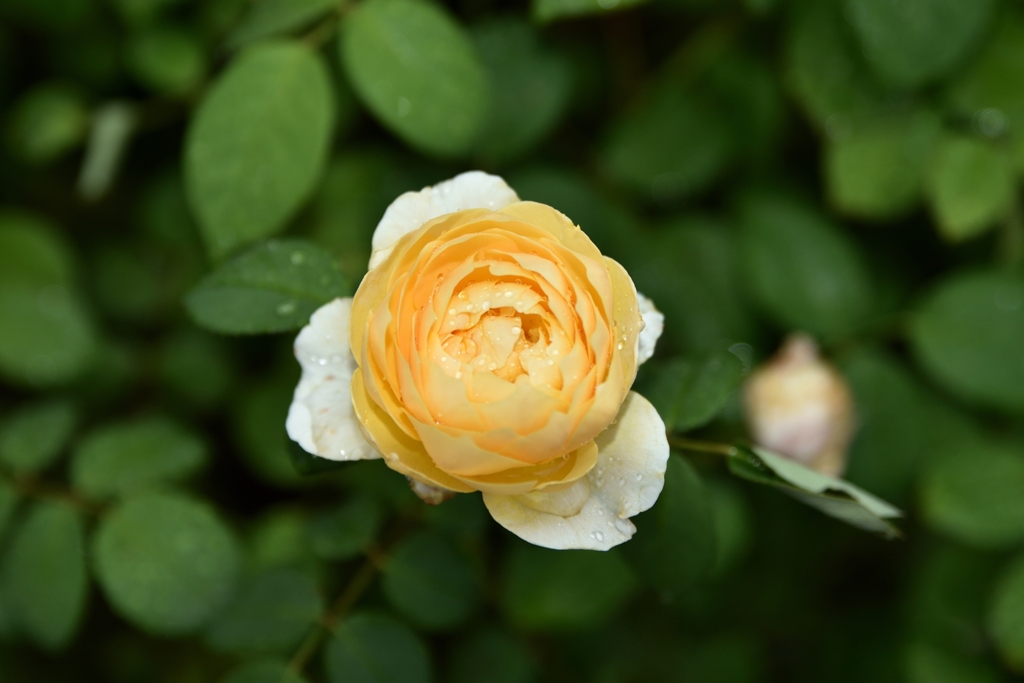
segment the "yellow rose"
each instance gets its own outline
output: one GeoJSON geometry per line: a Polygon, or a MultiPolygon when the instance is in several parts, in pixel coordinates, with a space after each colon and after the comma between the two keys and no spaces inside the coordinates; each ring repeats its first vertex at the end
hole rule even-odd
{"type": "Polygon", "coordinates": [[[454,493],[482,492],[487,508],[499,523],[526,540],[546,547],[606,549],[629,539],[636,530],[628,518],[652,506],[660,493],[669,450],[663,423],[651,404],[630,390],[638,364],[651,356],[664,319],[649,301],[639,295],[621,265],[602,255],[580,228],[550,206],[520,200],[501,178],[473,171],[417,193],[403,194],[388,208],[375,233],[370,268],[353,299],[339,299],[318,310],[296,340],[296,355],[304,371],[286,422],[289,435],[311,454],[340,461],[384,456],[387,466],[407,476],[420,496],[435,503],[454,493]]]}
{"type": "Polygon", "coordinates": [[[774,358],[751,374],[744,389],[744,403],[747,420],[753,439],[758,445],[803,464],[823,474],[835,477],[841,476],[845,468],[848,446],[853,434],[853,399],[847,383],[834,367],[820,358],[817,346],[812,338],[802,334],[789,336],[774,358]]]}

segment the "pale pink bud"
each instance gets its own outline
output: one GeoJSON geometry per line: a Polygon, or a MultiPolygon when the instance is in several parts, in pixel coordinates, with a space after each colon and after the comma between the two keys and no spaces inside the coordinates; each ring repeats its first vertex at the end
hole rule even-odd
{"type": "Polygon", "coordinates": [[[845,468],[847,448],[853,433],[853,400],[847,383],[832,365],[821,359],[815,341],[805,334],[794,334],[789,337],[775,356],[755,371],[747,381],[744,391],[744,399],[747,422],[754,442],[761,447],[799,462],[819,472],[832,476],[840,476],[845,468]]]}

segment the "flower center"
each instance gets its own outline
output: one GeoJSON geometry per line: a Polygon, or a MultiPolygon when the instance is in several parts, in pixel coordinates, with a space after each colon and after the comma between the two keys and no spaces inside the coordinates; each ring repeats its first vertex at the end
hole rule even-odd
{"type": "Polygon", "coordinates": [[[544,298],[524,282],[516,281],[477,281],[466,285],[452,299],[441,321],[439,333],[442,355],[434,359],[450,377],[471,381],[484,373],[509,383],[516,383],[522,377],[533,384],[561,389],[563,379],[560,361],[570,350],[572,345],[565,332],[553,319],[544,298]]]}

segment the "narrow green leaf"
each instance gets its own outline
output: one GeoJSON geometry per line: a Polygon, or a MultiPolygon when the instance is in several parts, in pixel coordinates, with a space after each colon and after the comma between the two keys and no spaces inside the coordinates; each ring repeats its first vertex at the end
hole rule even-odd
{"type": "Polygon", "coordinates": [[[762,449],[737,446],[728,461],[730,471],[737,476],[757,483],[781,488],[798,500],[848,524],[892,538],[900,535],[899,531],[888,521],[903,516],[899,510],[882,500],[845,481],[821,474],[793,461],[762,449]]]}
{"type": "Polygon", "coordinates": [[[323,601],[311,576],[307,573],[291,569],[274,569],[254,576],[243,583],[234,599],[208,626],[205,633],[205,642],[217,650],[238,653],[290,653],[309,631],[324,609],[323,601]]]}
{"type": "Polygon", "coordinates": [[[966,136],[947,138],[938,148],[932,165],[929,189],[931,207],[941,234],[952,241],[968,239],[984,232],[1006,216],[1013,203],[1016,184],[1009,159],[1000,150],[980,139],[966,136]]]}
{"type": "Polygon", "coordinates": [[[6,563],[6,593],[10,598],[15,618],[21,629],[40,645],[50,650],[62,649],[73,639],[84,611],[88,581],[85,558],[84,528],[78,513],[63,504],[36,503],[14,534],[6,563]]]}
{"type": "Polygon", "coordinates": [[[432,630],[449,630],[465,621],[480,604],[482,583],[477,571],[466,556],[443,535],[425,532],[406,538],[391,552],[383,569],[383,592],[396,609],[422,628],[432,630]]]}
{"type": "Polygon", "coordinates": [[[1008,666],[1018,672],[1024,672],[1024,559],[1018,558],[1006,571],[995,587],[988,615],[988,629],[1001,656],[1008,666]]]}
{"type": "Polygon", "coordinates": [[[741,255],[749,288],[755,299],[779,324],[787,328],[805,330],[819,337],[837,338],[851,333],[869,317],[873,307],[873,286],[865,260],[855,244],[837,227],[803,204],[777,195],[758,194],[747,197],[741,206],[742,228],[740,234],[741,255]]]}
{"type": "Polygon", "coordinates": [[[239,567],[238,545],[231,532],[208,505],[180,494],[151,493],[127,501],[112,510],[102,521],[93,542],[93,552],[96,574],[112,607],[126,619],[143,630],[156,634],[169,635],[188,633],[200,627],[224,605],[234,589],[239,567]]]}
{"type": "Polygon", "coordinates": [[[996,4],[995,0],[974,0],[968,3],[957,0],[917,0],[895,3],[888,0],[853,0],[848,6],[846,13],[862,48],[864,56],[877,75],[888,84],[901,88],[915,88],[946,74],[962,63],[985,33],[993,17],[996,4]]]}
{"type": "Polygon", "coordinates": [[[71,402],[57,399],[24,406],[6,418],[0,425],[0,462],[16,472],[36,472],[51,466],[61,454],[71,436],[77,420],[77,410],[71,402]]]}
{"type": "Polygon", "coordinates": [[[71,466],[71,477],[75,487],[91,498],[105,498],[124,495],[188,477],[203,466],[207,457],[205,444],[197,436],[164,417],[152,417],[103,427],[87,435],[75,450],[71,466]]]}
{"type": "Polygon", "coordinates": [[[642,4],[648,0],[531,0],[531,14],[535,20],[544,23],[559,19],[596,14],[603,14],[614,9],[622,9],[642,4]]]}
{"type": "Polygon", "coordinates": [[[664,488],[656,506],[635,518],[637,534],[623,549],[635,571],[662,594],[679,594],[693,588],[708,575],[716,559],[716,529],[709,495],[693,467],[681,457],[670,457],[667,467],[664,488]]]}
{"type": "Polygon", "coordinates": [[[483,68],[470,39],[461,26],[440,7],[424,0],[371,0],[360,4],[346,17],[340,49],[342,63],[359,98],[381,122],[413,147],[436,156],[452,156],[466,152],[478,134],[487,107],[487,84],[483,68]]]}
{"type": "Polygon", "coordinates": [[[939,131],[939,119],[929,111],[914,111],[897,116],[873,117],[846,123],[844,128],[833,130],[825,148],[824,165],[830,200],[840,212],[852,216],[870,219],[886,219],[900,216],[913,209],[920,202],[925,185],[928,167],[939,131]]]}
{"type": "Polygon", "coordinates": [[[314,311],[324,304],[347,293],[348,287],[338,264],[327,252],[307,241],[294,239],[270,240],[247,251],[221,266],[201,281],[185,298],[186,307],[195,322],[212,331],[227,334],[260,334],[295,330],[306,324],[314,311]]]}
{"type": "Polygon", "coordinates": [[[642,101],[628,111],[613,127],[601,154],[602,164],[610,176],[660,203],[672,203],[705,190],[727,167],[736,152],[730,130],[722,115],[710,101],[694,92],[686,90],[673,83],[665,83],[649,98],[642,101]]]}
{"type": "Polygon", "coordinates": [[[685,432],[704,425],[713,419],[725,406],[740,384],[743,374],[743,364],[734,354],[720,350],[699,357],[675,359],[659,367],[647,390],[647,397],[658,410],[668,431],[685,432]]]}
{"type": "Polygon", "coordinates": [[[947,277],[926,300],[911,320],[909,328],[913,350],[924,369],[937,380],[962,398],[1009,411],[1024,412],[1024,365],[1021,361],[1021,344],[1024,339],[1024,275],[1011,271],[981,271],[947,277]]]}
{"type": "Polygon", "coordinates": [[[310,543],[317,556],[327,560],[338,560],[347,559],[361,554],[373,541],[383,521],[383,511],[380,504],[373,497],[357,494],[340,506],[314,515],[309,521],[308,532],[310,543]]]}
{"type": "Polygon", "coordinates": [[[930,526],[968,544],[983,547],[1006,547],[1024,540],[1024,445],[1012,444],[1004,446],[979,443],[948,444],[946,454],[926,475],[921,487],[921,512],[930,526]]]}
{"type": "Polygon", "coordinates": [[[73,287],[72,259],[66,244],[49,224],[29,214],[1,213],[0,218],[0,330],[0,375],[20,383],[38,386],[47,386],[66,383],[81,374],[93,359],[96,346],[96,335],[94,325],[73,287]]]}
{"type": "Polygon", "coordinates": [[[432,680],[429,653],[423,642],[407,627],[386,616],[374,614],[361,613],[344,620],[323,652],[328,681],[332,683],[428,683],[432,680]]]}
{"type": "Polygon", "coordinates": [[[476,140],[475,151],[479,156],[495,163],[506,163],[528,152],[552,129],[568,105],[572,83],[572,73],[569,65],[560,54],[547,47],[536,30],[528,22],[512,19],[496,19],[477,26],[473,31],[473,38],[488,74],[490,99],[485,122],[476,140]]]}
{"type": "Polygon", "coordinates": [[[221,683],[305,683],[305,679],[290,668],[287,661],[275,659],[264,659],[244,664],[229,674],[226,678],[222,679],[221,683]]]}
{"type": "Polygon", "coordinates": [[[232,31],[227,41],[232,48],[259,40],[291,32],[307,26],[336,9],[342,4],[341,0],[257,0],[252,2],[240,24],[232,31]]]}
{"type": "Polygon", "coordinates": [[[614,550],[602,553],[551,550],[516,542],[504,564],[504,573],[499,604],[512,623],[523,629],[533,631],[577,631],[595,628],[609,620],[625,603],[637,588],[637,581],[619,553],[614,550]]]}
{"type": "Polygon", "coordinates": [[[313,191],[327,157],[335,114],[329,73],[319,56],[301,43],[275,42],[256,45],[240,53],[209,89],[191,121],[185,143],[185,179],[189,201],[198,218],[208,248],[213,257],[221,257],[238,247],[279,231],[313,191]]]}

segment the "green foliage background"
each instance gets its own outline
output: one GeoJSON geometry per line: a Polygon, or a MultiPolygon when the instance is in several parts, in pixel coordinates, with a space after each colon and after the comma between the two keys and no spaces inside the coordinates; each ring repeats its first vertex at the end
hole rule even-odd
{"type": "Polygon", "coordinates": [[[1024,675],[1024,213],[1024,5],[1005,0],[493,0],[2,0],[0,15],[0,681],[299,683],[768,682],[990,683],[1024,675]],[[302,475],[324,464],[290,456],[282,425],[299,370],[290,352],[294,333],[321,303],[353,291],[365,269],[373,227],[392,198],[474,167],[502,174],[523,198],[549,203],[576,220],[667,314],[666,335],[637,382],[676,435],[728,443],[744,436],[736,386],[793,329],[813,333],[853,386],[859,423],[846,478],[904,509],[903,540],[889,541],[842,524],[779,493],[779,487],[822,506],[782,480],[713,454],[674,454],[659,505],[638,518],[636,539],[608,553],[550,551],[527,545],[495,525],[474,494],[427,508],[379,461],[302,475]]]}

